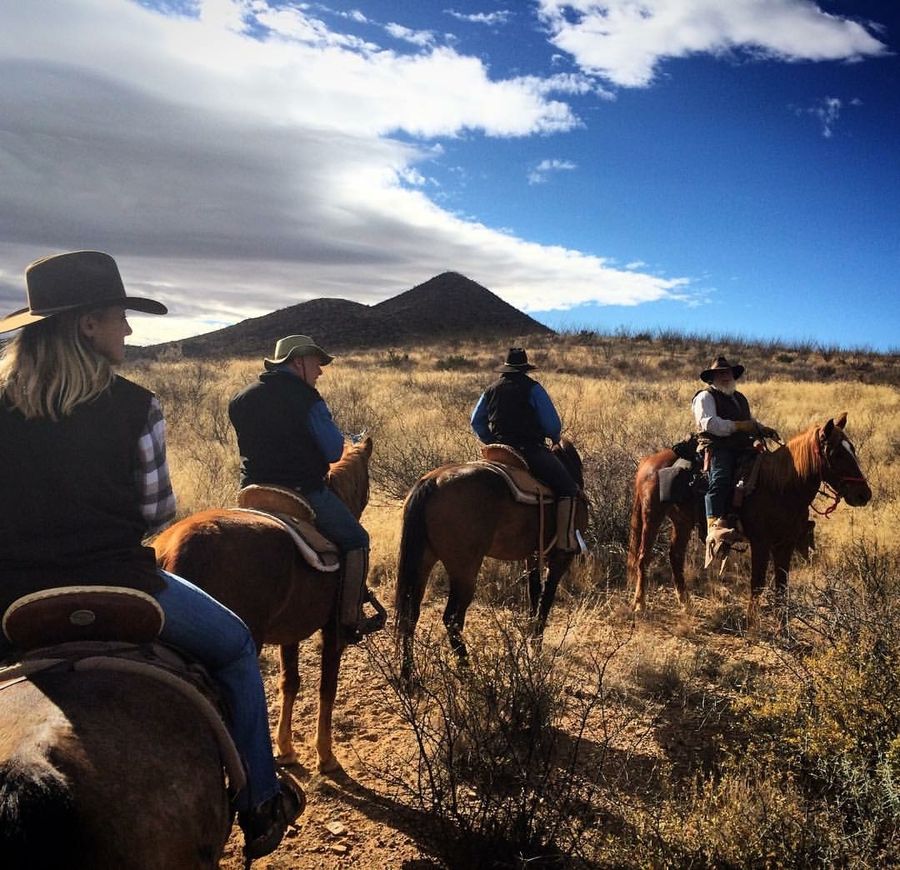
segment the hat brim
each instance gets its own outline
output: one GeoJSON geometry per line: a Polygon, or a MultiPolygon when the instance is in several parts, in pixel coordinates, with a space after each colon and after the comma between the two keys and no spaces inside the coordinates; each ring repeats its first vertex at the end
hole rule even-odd
{"type": "Polygon", "coordinates": [[[273,359],[268,358],[264,358],[264,365],[266,369],[270,371],[288,362],[292,357],[299,356],[310,356],[317,355],[321,366],[325,366],[331,363],[335,358],[324,351],[324,350],[316,346],[304,348],[302,354],[297,352],[297,348],[282,357],[273,359]]]}
{"type": "MultiPolygon", "coordinates": [[[[725,367],[722,368],[708,369],[700,373],[700,379],[707,383],[711,384],[714,376],[717,372],[727,371],[725,367]]],[[[736,365],[729,367],[735,380],[739,379],[743,374],[745,370],[745,367],[741,365],[736,365]]]]}
{"type": "Polygon", "coordinates": [[[21,309],[0,320],[0,334],[16,330],[62,313],[80,310],[89,311],[118,305],[127,309],[155,315],[164,315],[168,313],[167,306],[154,300],[137,297],[117,297],[112,299],[95,301],[85,304],[66,306],[35,312],[28,308],[21,309]]]}
{"type": "Polygon", "coordinates": [[[513,365],[509,364],[505,364],[494,370],[499,373],[510,373],[531,371],[537,368],[535,365],[528,363],[513,365]]]}

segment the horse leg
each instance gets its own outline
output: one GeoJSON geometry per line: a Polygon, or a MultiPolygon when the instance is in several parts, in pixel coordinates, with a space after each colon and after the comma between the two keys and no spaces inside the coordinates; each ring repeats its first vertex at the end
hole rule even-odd
{"type": "Polygon", "coordinates": [[[680,512],[672,517],[672,529],[668,554],[677,599],[683,610],[687,611],[690,606],[690,598],[686,588],[684,572],[684,566],[687,548],[694,523],[693,517],[684,515],[680,512]]]}
{"type": "Polygon", "coordinates": [[[404,685],[409,686],[412,681],[414,665],[413,651],[415,630],[421,611],[421,605],[428,579],[436,563],[437,559],[430,549],[426,547],[419,569],[415,586],[409,592],[409,598],[402,608],[398,608],[397,621],[397,629],[401,650],[401,665],[400,678],[404,685]]]}
{"type": "Polygon", "coordinates": [[[759,620],[759,598],[765,586],[766,574],[771,551],[769,545],[761,542],[751,545],[751,584],[747,615],[747,625],[748,629],[756,628],[759,620]]]}
{"type": "Polygon", "coordinates": [[[547,579],[540,597],[538,612],[534,627],[534,633],[537,638],[542,638],[550,610],[554,602],[559,582],[567,573],[574,559],[575,553],[556,551],[551,557],[547,579]]]}
{"type": "Polygon", "coordinates": [[[292,739],[292,711],[300,685],[299,674],[299,642],[279,646],[280,671],[279,688],[279,714],[276,732],[276,761],[283,765],[297,763],[297,758],[292,739]]]}
{"type": "Polygon", "coordinates": [[[316,745],[318,760],[318,769],[322,774],[340,770],[341,766],[333,752],[332,737],[332,720],[337,688],[340,663],[345,644],[340,640],[336,626],[330,625],[322,630],[321,670],[319,692],[319,707],[317,724],[316,745]]]}
{"type": "Polygon", "coordinates": [[[462,636],[465,620],[466,612],[474,597],[477,572],[477,567],[475,573],[466,575],[454,574],[450,575],[450,591],[447,604],[443,616],[443,620],[451,646],[461,665],[466,665],[468,658],[468,651],[462,636]]]}
{"type": "Polygon", "coordinates": [[[633,602],[633,608],[636,613],[645,610],[645,598],[648,567],[652,557],[653,546],[664,515],[660,514],[655,516],[651,510],[644,509],[643,504],[640,509],[643,512],[643,516],[634,564],[635,568],[635,590],[633,602]]]}
{"type": "Polygon", "coordinates": [[[773,549],[775,599],[778,616],[779,628],[780,633],[786,633],[788,626],[788,585],[790,561],[794,545],[779,545],[773,549]]]}

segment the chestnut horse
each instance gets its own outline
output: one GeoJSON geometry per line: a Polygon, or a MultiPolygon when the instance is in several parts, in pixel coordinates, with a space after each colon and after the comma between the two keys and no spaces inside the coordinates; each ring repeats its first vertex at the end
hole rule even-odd
{"type": "MultiPolygon", "coordinates": [[[[544,532],[544,550],[555,539],[555,502],[545,505],[543,524],[537,507],[515,502],[504,479],[481,463],[446,464],[423,475],[414,485],[405,500],[395,602],[398,635],[402,650],[401,677],[408,682],[412,678],[413,638],[428,578],[437,561],[442,562],[449,577],[449,598],[442,618],[453,650],[463,662],[468,654],[462,635],[466,612],[474,597],[479,570],[485,556],[507,561],[526,560],[529,568],[529,598],[536,636],[541,636],[559,584],[575,555],[552,548],[547,557],[548,570],[545,582],[538,568],[537,549],[542,524],[544,532]]],[[[552,448],[579,486],[583,487],[582,461],[574,445],[564,439],[552,448]]],[[[577,501],[576,527],[583,535],[587,526],[587,503],[582,494],[577,501]]]]}
{"type": "MultiPolygon", "coordinates": [[[[804,540],[807,533],[809,507],[824,483],[833,491],[835,503],[842,498],[852,507],[868,504],[872,494],[858,463],[855,449],[845,433],[847,413],[834,420],[829,419],[824,426],[813,426],[777,449],[762,456],[756,490],[745,499],[739,518],[751,548],[751,589],[747,621],[753,624],[770,560],[774,562],[776,596],[782,611],[783,622],[791,554],[804,540]]],[[[647,568],[652,556],[653,544],[663,519],[667,517],[672,521],[669,557],[676,594],[683,607],[689,605],[684,575],[685,554],[692,528],[697,527],[702,541],[707,533],[702,497],[695,496],[679,504],[660,503],[658,471],[673,464],[677,457],[673,450],[667,449],[645,457],[640,463],[636,474],[628,556],[628,575],[635,584],[633,605],[636,612],[644,609],[647,568]]]]}
{"type": "Polygon", "coordinates": [[[232,821],[217,742],[205,718],[181,692],[146,675],[87,669],[73,672],[45,671],[5,684],[0,693],[0,862],[6,869],[71,868],[150,870],[218,867],[232,821]]]}
{"type": "MultiPolygon", "coordinates": [[[[298,760],[292,742],[291,715],[300,684],[298,665],[299,642],[322,630],[322,640],[319,706],[316,739],[319,771],[326,772],[341,768],[332,750],[332,719],[341,657],[346,644],[339,638],[337,627],[337,606],[340,583],[339,572],[320,572],[307,564],[287,531],[275,520],[234,509],[212,509],[186,517],[160,534],[154,543],[159,566],[198,585],[244,620],[260,650],[264,643],[280,645],[280,704],[276,738],[277,760],[285,765],[298,760]]],[[[346,446],[343,457],[330,468],[327,483],[358,519],[368,501],[368,466],[373,440],[368,436],[360,444],[346,446]]]]}

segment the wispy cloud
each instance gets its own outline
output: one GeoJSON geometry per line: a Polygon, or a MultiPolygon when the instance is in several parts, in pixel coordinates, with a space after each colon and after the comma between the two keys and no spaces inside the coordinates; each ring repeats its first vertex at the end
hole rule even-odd
{"type": "Polygon", "coordinates": [[[445,14],[449,15],[459,20],[464,21],[491,26],[502,25],[506,23],[513,14],[512,10],[499,10],[487,13],[464,13],[451,9],[444,9],[445,14]]]}
{"type": "Polygon", "coordinates": [[[435,44],[435,35],[433,31],[427,30],[415,30],[393,22],[385,25],[385,29],[389,34],[395,38],[403,40],[420,47],[426,47],[435,44]]]}
{"type": "Polygon", "coordinates": [[[862,101],[857,98],[845,101],[837,97],[827,96],[816,102],[813,106],[805,108],[794,107],[795,113],[799,115],[811,115],[818,120],[821,126],[821,131],[824,138],[832,138],[842,112],[847,106],[862,106],[862,101]]]}
{"type": "Polygon", "coordinates": [[[827,13],[811,0],[636,0],[539,0],[539,12],[550,32],[553,45],[571,55],[582,70],[624,87],[644,87],[651,84],[662,60],[705,53],[719,56],[738,51],[752,56],[789,61],[850,60],[887,53],[887,47],[859,22],[827,13]]]}
{"type": "Polygon", "coordinates": [[[549,173],[563,171],[571,171],[577,169],[577,164],[569,160],[554,159],[543,159],[532,169],[528,173],[527,178],[530,185],[545,183],[547,181],[549,173]]]}

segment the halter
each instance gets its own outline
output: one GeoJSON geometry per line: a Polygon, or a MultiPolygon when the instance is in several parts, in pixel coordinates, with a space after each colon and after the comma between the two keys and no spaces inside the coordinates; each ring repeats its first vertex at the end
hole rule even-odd
{"type": "MultiPolygon", "coordinates": [[[[823,510],[816,508],[814,504],[810,504],[810,508],[817,514],[827,519],[836,509],[842,497],[840,491],[830,483],[824,480],[824,473],[826,469],[831,469],[831,465],[827,460],[826,456],[822,449],[820,438],[821,429],[817,427],[815,435],[815,453],[817,460],[817,472],[822,482],[824,488],[819,490],[819,494],[833,499],[832,503],[823,510]]],[[[866,478],[846,475],[840,475],[839,486],[848,483],[867,483],[866,478]]]]}

